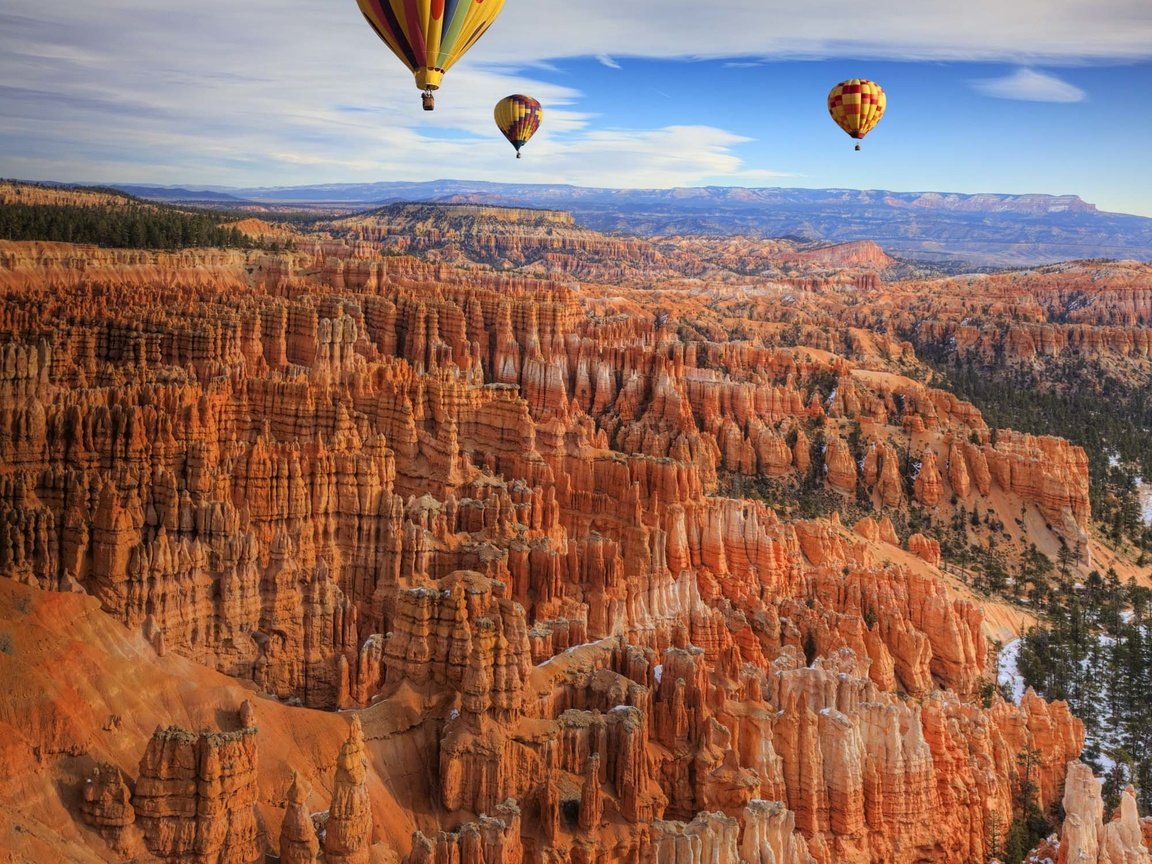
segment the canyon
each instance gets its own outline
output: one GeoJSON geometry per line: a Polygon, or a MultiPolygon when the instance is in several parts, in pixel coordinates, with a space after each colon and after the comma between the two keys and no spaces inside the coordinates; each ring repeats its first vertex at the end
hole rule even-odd
{"type": "Polygon", "coordinates": [[[555,184],[501,183],[461,180],[437,180],[422,182],[337,183],[304,186],[187,188],[120,185],[125,192],[160,201],[209,202],[252,210],[281,206],[313,206],[361,209],[398,202],[494,205],[522,208],[554,208],[570,212],[586,228],[637,235],[707,235],[715,239],[740,234],[761,240],[790,236],[824,244],[867,240],[881,243],[891,254],[961,269],[1032,266],[1085,258],[1152,259],[1152,218],[1104,211],[1074,195],[963,193],[940,191],[902,192],[874,189],[700,186],[663,189],[602,188],[555,184]]]}
{"type": "Polygon", "coordinates": [[[1106,825],[1091,772],[1078,761],[1085,730],[1064,704],[1026,693],[1017,705],[995,690],[995,648],[1033,621],[1029,609],[974,590],[970,574],[944,560],[936,530],[962,510],[985,517],[982,539],[1012,553],[1075,547],[1085,570],[1101,550],[1093,534],[1087,454],[1065,440],[990,427],[974,406],[939,388],[917,353],[933,345],[1029,365],[1046,356],[1087,356],[1144,374],[1152,265],[1088,262],[977,277],[905,278],[881,246],[692,236],[651,239],[596,233],[562,212],[474,206],[399,205],[298,231],[247,219],[238,230],[292,242],[289,249],[153,251],[0,240],[0,576],[0,747],[9,770],[0,775],[0,842],[21,859],[225,864],[266,861],[416,864],[833,864],[985,861],[1011,822],[1024,753],[1039,806],[1066,810],[1059,861],[1088,855],[1100,864],[1148,860],[1133,800],[1106,825]]]}

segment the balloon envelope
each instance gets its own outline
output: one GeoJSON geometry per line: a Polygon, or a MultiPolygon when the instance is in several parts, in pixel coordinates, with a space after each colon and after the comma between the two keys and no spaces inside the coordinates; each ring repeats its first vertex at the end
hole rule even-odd
{"type": "Polygon", "coordinates": [[[829,112],[833,119],[847,134],[856,139],[861,139],[876,126],[883,115],[886,107],[886,96],[882,88],[876,83],[866,79],[849,79],[838,84],[830,91],[827,102],[829,112]]]}
{"type": "Polygon", "coordinates": [[[371,27],[396,55],[414,74],[417,87],[422,90],[433,90],[439,87],[444,73],[482,36],[501,11],[505,0],[357,0],[359,8],[371,27]]]}
{"type": "Polygon", "coordinates": [[[543,112],[540,103],[532,97],[521,94],[514,94],[501,99],[494,108],[494,118],[499,129],[519,153],[520,148],[532,137],[539,127],[543,112]]]}

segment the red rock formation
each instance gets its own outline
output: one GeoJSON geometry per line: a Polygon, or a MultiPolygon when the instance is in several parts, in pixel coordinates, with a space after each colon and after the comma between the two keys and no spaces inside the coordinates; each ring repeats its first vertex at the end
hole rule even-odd
{"type": "Polygon", "coordinates": [[[581,790],[579,818],[579,828],[584,831],[593,831],[599,828],[603,814],[603,795],[600,778],[600,757],[597,752],[589,756],[587,760],[587,766],[581,790]]]}
{"type": "Polygon", "coordinates": [[[263,858],[263,837],[256,810],[256,729],[248,728],[236,733],[191,733],[176,727],[156,730],[141,761],[132,801],[147,849],[162,860],[206,864],[220,861],[255,864],[263,858]]]}
{"type": "Polygon", "coordinates": [[[857,474],[856,464],[846,443],[838,437],[829,439],[824,455],[825,478],[830,488],[847,495],[854,495],[856,490],[857,474]]]}
{"type": "Polygon", "coordinates": [[[1082,449],[1070,446],[1065,440],[1047,436],[1037,437],[1005,431],[998,436],[995,448],[987,452],[989,468],[993,478],[1002,489],[1036,502],[1042,514],[1052,523],[1061,527],[1064,538],[1075,541],[1086,531],[1090,514],[1087,457],[1082,449]]]}
{"type": "Polygon", "coordinates": [[[701,812],[690,823],[657,821],[652,824],[651,855],[655,864],[705,864],[709,862],[739,862],[738,840],[739,822],[720,813],[709,813],[701,812]]]}
{"type": "Polygon", "coordinates": [[[135,811],[131,802],[132,793],[123,774],[116,766],[105,763],[95,767],[90,777],[85,782],[79,811],[84,822],[97,830],[113,850],[126,855],[130,853],[135,837],[131,829],[135,821],[135,811]]]}
{"type": "Polygon", "coordinates": [[[916,473],[914,483],[914,494],[917,501],[927,507],[934,507],[939,503],[942,492],[942,480],[937,465],[935,453],[930,450],[924,453],[919,469],[916,473]]]}
{"type": "Polygon", "coordinates": [[[429,837],[418,831],[413,835],[412,850],[406,860],[407,864],[512,864],[525,861],[521,835],[521,813],[515,802],[510,800],[497,806],[494,817],[482,816],[476,821],[462,824],[456,832],[439,832],[429,837]]]}
{"type": "Polygon", "coordinates": [[[310,789],[306,781],[295,774],[287,795],[287,806],[281,829],[279,844],[279,860],[285,864],[315,864],[320,848],[320,844],[307,805],[310,789]]]}
{"type": "Polygon", "coordinates": [[[795,816],[781,802],[757,800],[749,803],[741,842],[741,860],[750,864],[813,864],[814,860],[810,855],[803,836],[795,832],[795,816]]]}
{"type": "Polygon", "coordinates": [[[362,726],[358,716],[353,716],[349,736],[339,754],[323,844],[325,864],[367,864],[371,858],[370,848],[372,841],[372,814],[367,782],[367,775],[362,726]]]}
{"type": "Polygon", "coordinates": [[[909,551],[928,563],[937,567],[941,566],[942,560],[939,541],[929,538],[919,533],[908,536],[907,546],[909,551]]]}

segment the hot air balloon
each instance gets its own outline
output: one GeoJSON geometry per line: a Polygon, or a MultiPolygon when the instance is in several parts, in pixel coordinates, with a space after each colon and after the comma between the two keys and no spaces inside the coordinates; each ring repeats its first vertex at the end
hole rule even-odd
{"type": "Polygon", "coordinates": [[[500,130],[516,150],[516,158],[521,158],[520,149],[533,135],[539,127],[543,112],[540,103],[532,97],[520,94],[515,94],[502,98],[494,107],[494,118],[500,130]]]}
{"type": "MultiPolygon", "coordinates": [[[[876,126],[883,115],[886,107],[886,96],[882,88],[874,82],[864,79],[849,79],[838,84],[829,92],[827,103],[829,112],[833,120],[854,139],[861,139],[876,126]]],[[[861,150],[858,143],[854,149],[861,150]]]]}
{"type": "Polygon", "coordinates": [[[440,86],[444,73],[479,40],[501,11],[505,0],[357,0],[359,8],[374,31],[414,74],[417,88],[423,91],[423,108],[429,111],[434,109],[434,92],[440,86]]]}

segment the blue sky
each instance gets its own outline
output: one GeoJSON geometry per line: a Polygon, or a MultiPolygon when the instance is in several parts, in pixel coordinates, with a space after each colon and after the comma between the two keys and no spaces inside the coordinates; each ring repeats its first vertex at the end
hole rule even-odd
{"type": "Polygon", "coordinates": [[[422,112],[410,75],[365,26],[353,0],[204,0],[192,7],[162,7],[144,0],[103,0],[98,4],[73,4],[60,0],[7,0],[0,12],[0,177],[200,185],[288,185],[324,182],[450,178],[639,187],[721,185],[883,188],[892,190],[1077,194],[1104,209],[1152,216],[1152,4],[1146,0],[876,1],[866,4],[830,0],[784,3],[777,0],[509,0],[491,32],[446,77],[435,113],[422,112]],[[845,77],[873,77],[889,94],[889,112],[858,153],[828,117],[823,102],[829,87],[845,77]],[[491,122],[491,104],[512,91],[530,93],[545,105],[544,125],[518,162],[491,122]]]}

